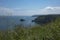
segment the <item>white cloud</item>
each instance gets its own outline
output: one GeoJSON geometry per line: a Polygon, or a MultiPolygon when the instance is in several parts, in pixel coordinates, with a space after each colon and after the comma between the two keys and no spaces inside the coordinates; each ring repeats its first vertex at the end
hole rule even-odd
{"type": "Polygon", "coordinates": [[[14,15],[19,16],[24,16],[28,15],[26,16],[31,15],[40,15],[53,14],[60,14],[60,7],[46,7],[42,9],[34,9],[36,10],[30,9],[25,9],[17,8],[13,9],[9,8],[0,7],[0,15],[11,16],[16,16],[14,15]]]}
{"type": "Polygon", "coordinates": [[[48,7],[41,9],[40,13],[45,14],[60,14],[60,7],[48,7]]]}
{"type": "Polygon", "coordinates": [[[12,15],[14,11],[12,9],[0,7],[0,15],[3,16],[1,15],[5,16],[9,16],[12,15]]]}

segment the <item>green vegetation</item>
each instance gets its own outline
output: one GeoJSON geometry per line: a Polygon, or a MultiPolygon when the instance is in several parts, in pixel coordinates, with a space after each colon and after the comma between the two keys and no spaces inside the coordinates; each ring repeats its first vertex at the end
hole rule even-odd
{"type": "Polygon", "coordinates": [[[0,40],[60,40],[60,18],[55,19],[57,20],[51,22],[44,25],[37,25],[37,24],[33,27],[28,28],[24,27],[23,27],[20,25],[14,26],[16,27],[12,30],[2,31],[0,31],[0,40]]]}

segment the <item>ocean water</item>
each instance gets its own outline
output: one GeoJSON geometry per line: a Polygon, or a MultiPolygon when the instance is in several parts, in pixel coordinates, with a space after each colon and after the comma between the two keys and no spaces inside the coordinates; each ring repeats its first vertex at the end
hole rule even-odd
{"type": "Polygon", "coordinates": [[[31,21],[33,20],[37,17],[27,16],[0,16],[0,30],[5,30],[9,28],[10,29],[11,29],[16,25],[21,25],[21,24],[25,26],[25,27],[29,27],[31,24],[32,26],[36,24],[35,23],[31,21]],[[20,19],[24,19],[26,21],[22,22],[20,21],[20,19]]]}

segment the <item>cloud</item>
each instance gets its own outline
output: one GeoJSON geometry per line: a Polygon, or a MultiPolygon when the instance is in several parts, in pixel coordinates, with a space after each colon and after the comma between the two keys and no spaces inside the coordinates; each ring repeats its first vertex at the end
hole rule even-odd
{"type": "Polygon", "coordinates": [[[0,7],[0,16],[8,16],[12,15],[14,11],[13,10],[8,8],[0,7]]]}
{"type": "Polygon", "coordinates": [[[42,15],[45,14],[60,14],[60,7],[46,7],[42,9],[41,9],[40,13],[42,13],[42,15]]]}
{"type": "Polygon", "coordinates": [[[60,14],[60,7],[46,7],[42,9],[27,9],[15,8],[16,9],[8,8],[0,7],[0,15],[3,16],[1,15],[8,16],[25,16],[36,15],[40,15],[53,14],[60,14]]]}

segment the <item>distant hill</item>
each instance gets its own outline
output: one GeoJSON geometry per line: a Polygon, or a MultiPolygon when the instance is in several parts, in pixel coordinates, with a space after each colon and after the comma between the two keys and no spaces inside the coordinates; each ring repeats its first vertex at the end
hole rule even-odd
{"type": "Polygon", "coordinates": [[[52,15],[53,16],[60,16],[60,14],[49,14],[45,15],[32,15],[32,17],[44,16],[52,15]]]}
{"type": "Polygon", "coordinates": [[[60,14],[50,14],[48,15],[38,15],[32,16],[35,17],[35,16],[38,17],[34,19],[33,22],[37,23],[38,24],[46,24],[56,20],[58,18],[60,18],[60,14]]]}

